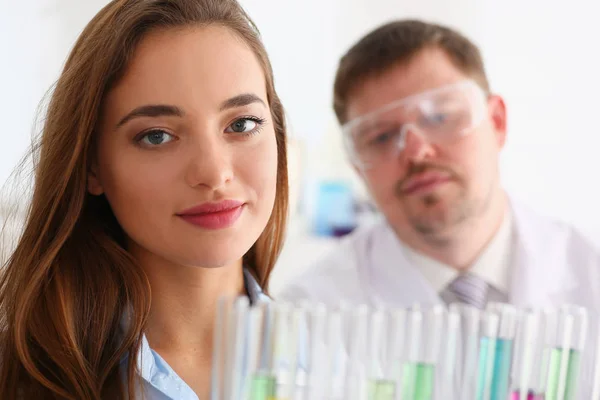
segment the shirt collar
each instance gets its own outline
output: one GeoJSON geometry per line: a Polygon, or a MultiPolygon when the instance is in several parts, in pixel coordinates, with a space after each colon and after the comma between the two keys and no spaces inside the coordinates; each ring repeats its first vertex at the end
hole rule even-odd
{"type": "Polygon", "coordinates": [[[513,248],[513,215],[508,207],[504,219],[497,233],[489,244],[477,259],[471,268],[470,272],[498,290],[503,294],[508,295],[510,287],[511,272],[513,248]]]}
{"type": "MultiPolygon", "coordinates": [[[[493,238],[473,264],[469,270],[470,273],[480,278],[504,294],[509,294],[511,267],[511,258],[513,243],[513,218],[511,210],[507,207],[502,224],[493,238]]],[[[438,293],[442,292],[459,275],[459,271],[446,264],[442,263],[405,246],[408,260],[412,262],[434,289],[438,293]]]]}
{"type": "Polygon", "coordinates": [[[267,301],[271,299],[266,295],[254,277],[248,269],[244,269],[244,279],[245,289],[251,304],[254,304],[261,301],[267,301]]]}
{"type": "Polygon", "coordinates": [[[438,293],[442,291],[458,276],[459,272],[455,269],[445,264],[418,252],[407,246],[405,246],[405,250],[407,258],[421,273],[427,281],[433,288],[438,293]]]}

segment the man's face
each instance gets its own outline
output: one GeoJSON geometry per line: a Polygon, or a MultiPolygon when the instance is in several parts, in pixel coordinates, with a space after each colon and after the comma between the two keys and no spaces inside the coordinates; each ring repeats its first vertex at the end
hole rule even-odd
{"type": "MultiPolygon", "coordinates": [[[[479,109],[477,120],[464,133],[448,132],[448,123],[440,141],[436,139],[435,128],[441,121],[427,119],[426,123],[411,107],[376,113],[389,105],[409,96],[419,99],[419,94],[463,82],[470,78],[457,68],[442,49],[432,48],[421,51],[408,64],[399,64],[379,75],[365,80],[350,93],[347,111],[348,121],[375,113],[379,119],[368,130],[382,129],[378,125],[394,124],[393,134],[372,132],[358,146],[381,146],[384,140],[393,140],[398,146],[385,145],[388,153],[371,151],[370,156],[376,155],[368,165],[357,163],[357,168],[379,207],[400,237],[419,235],[443,240],[452,234],[452,230],[466,220],[477,217],[485,213],[494,196],[500,195],[498,165],[499,153],[504,143],[506,131],[506,114],[503,100],[497,96],[472,96],[468,102],[458,102],[462,111],[454,114],[455,125],[468,126],[460,119],[472,117],[479,109]]],[[[432,101],[418,103],[421,110],[442,102],[450,103],[442,95],[432,101]]]]}

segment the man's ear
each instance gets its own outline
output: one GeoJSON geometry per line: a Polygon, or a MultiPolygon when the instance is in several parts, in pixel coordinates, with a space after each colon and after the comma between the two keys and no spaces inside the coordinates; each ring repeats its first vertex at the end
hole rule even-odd
{"type": "Polygon", "coordinates": [[[488,104],[489,116],[493,128],[496,135],[499,148],[503,148],[505,144],[506,140],[507,130],[507,115],[506,106],[504,101],[502,97],[498,95],[491,95],[488,100],[488,104]]]}
{"type": "Polygon", "coordinates": [[[104,190],[101,182],[97,172],[97,164],[94,162],[88,169],[87,185],[87,189],[89,193],[93,195],[98,196],[104,193],[104,190]]]}

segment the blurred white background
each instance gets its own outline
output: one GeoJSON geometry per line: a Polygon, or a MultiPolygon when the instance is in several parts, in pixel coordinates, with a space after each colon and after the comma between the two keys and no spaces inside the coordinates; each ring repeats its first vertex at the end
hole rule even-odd
{"type": "MultiPolygon", "coordinates": [[[[595,176],[600,169],[600,159],[596,146],[600,145],[600,126],[594,116],[599,113],[600,79],[600,58],[598,50],[600,3],[587,0],[527,1],[504,0],[241,0],[259,27],[274,67],[277,87],[288,113],[293,141],[290,168],[295,205],[287,243],[272,281],[273,292],[330,248],[334,241],[308,235],[314,184],[324,179],[356,179],[346,163],[331,106],[331,91],[337,60],[355,40],[378,25],[396,18],[416,17],[453,26],[474,40],[482,48],[493,90],[505,96],[509,113],[509,140],[503,154],[502,171],[505,187],[515,196],[543,213],[573,223],[594,240],[600,239],[600,218],[596,211],[600,198],[595,176]]],[[[86,23],[108,1],[104,0],[0,0],[0,117],[3,143],[0,147],[0,183],[7,178],[26,149],[31,136],[38,103],[57,77],[70,48],[86,23]]]]}

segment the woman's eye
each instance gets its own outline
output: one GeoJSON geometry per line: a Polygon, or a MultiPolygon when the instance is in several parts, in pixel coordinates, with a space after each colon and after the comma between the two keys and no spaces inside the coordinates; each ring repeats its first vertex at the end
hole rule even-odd
{"type": "Polygon", "coordinates": [[[260,125],[260,121],[258,121],[248,118],[240,118],[235,121],[227,128],[226,132],[241,133],[246,133],[253,132],[260,125]]]}
{"type": "Polygon", "coordinates": [[[150,146],[158,146],[169,142],[174,140],[174,136],[170,134],[163,130],[152,130],[141,137],[139,141],[144,144],[150,146]]]}

